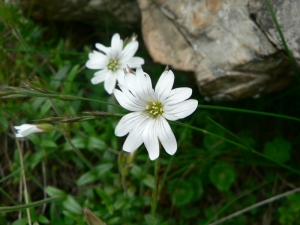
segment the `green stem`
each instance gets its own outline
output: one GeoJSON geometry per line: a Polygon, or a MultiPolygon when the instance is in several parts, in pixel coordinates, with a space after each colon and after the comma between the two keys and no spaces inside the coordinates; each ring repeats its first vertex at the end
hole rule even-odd
{"type": "MultiPolygon", "coordinates": [[[[73,150],[82,161],[91,169],[93,169],[93,167],[92,165],[80,151],[80,150],[76,148],[70,139],[68,133],[69,133],[64,125],[62,125],[62,127],[64,131],[64,135],[66,140],[72,148],[73,150]]],[[[61,111],[57,106],[53,99],[49,98],[52,106],[58,116],[62,117],[63,115],[61,111]]]]}
{"type": "Polygon", "coordinates": [[[71,140],[69,140],[69,139],[65,134],[65,138],[70,145],[73,149],[74,151],[77,155],[89,168],[89,169],[93,169],[93,166],[92,165],[81,152],[80,150],[75,147],[71,140]]]}
{"type": "Polygon", "coordinates": [[[12,206],[0,207],[0,212],[3,213],[17,211],[34,207],[42,205],[46,203],[49,203],[58,200],[62,199],[62,197],[53,197],[55,198],[50,198],[34,202],[22,205],[12,206]]]}
{"type": "Polygon", "coordinates": [[[154,162],[154,173],[155,185],[154,189],[152,193],[152,200],[151,207],[152,221],[152,225],[155,225],[156,223],[156,216],[157,204],[158,198],[157,200],[158,195],[159,183],[158,175],[159,165],[159,161],[157,158],[154,162]]]}
{"type": "Polygon", "coordinates": [[[227,129],[225,128],[221,125],[209,118],[208,118],[212,123],[229,134],[233,136],[233,137],[239,141],[244,145],[244,149],[249,150],[255,154],[273,162],[295,173],[300,175],[300,171],[298,171],[282,163],[267,156],[266,155],[259,152],[250,147],[242,140],[236,135],[227,129]]]}
{"type": "Polygon", "coordinates": [[[205,109],[209,109],[225,111],[237,112],[244,113],[254,114],[266,116],[276,117],[290,120],[294,120],[300,122],[300,119],[295,117],[288,116],[279,114],[269,113],[259,111],[247,110],[234,108],[226,107],[217,106],[203,105],[198,105],[198,108],[205,109]]]}
{"type": "MultiPolygon", "coordinates": [[[[20,145],[18,140],[16,140],[16,142],[19,154],[21,169],[21,177],[23,181],[24,189],[24,193],[25,203],[27,204],[29,203],[27,187],[25,172],[24,164],[23,161],[23,157],[20,145]]],[[[30,210],[28,209],[26,209],[28,220],[29,225],[33,224],[31,223],[31,219],[30,210]]]]}
{"type": "MultiPolygon", "coordinates": [[[[298,171],[286,165],[271,158],[270,158],[263,154],[253,149],[248,147],[243,144],[239,144],[239,143],[229,140],[221,136],[216,135],[208,131],[189,125],[180,122],[174,121],[171,123],[186,127],[190,127],[189,128],[194,130],[199,131],[205,134],[208,134],[215,137],[220,138],[220,139],[237,146],[238,147],[239,147],[242,149],[249,151],[249,150],[254,153],[277,164],[295,173],[300,175],[300,171],[298,171]]],[[[210,119],[213,122],[220,128],[222,129],[233,136],[241,142],[243,143],[237,136],[228,130],[210,119]]]]}

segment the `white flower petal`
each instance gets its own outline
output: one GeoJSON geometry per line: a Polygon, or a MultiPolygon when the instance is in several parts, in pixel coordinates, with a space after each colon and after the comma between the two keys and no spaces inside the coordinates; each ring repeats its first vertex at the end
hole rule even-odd
{"type": "Polygon", "coordinates": [[[113,90],[115,89],[116,83],[116,78],[109,70],[106,78],[106,79],[104,83],[104,87],[106,91],[110,94],[112,94],[113,90]]]}
{"type": "Polygon", "coordinates": [[[113,58],[117,58],[120,53],[121,53],[123,46],[123,42],[120,38],[120,35],[117,33],[113,35],[111,42],[111,53],[110,53],[113,58]]]}
{"type": "Polygon", "coordinates": [[[131,68],[136,68],[140,67],[145,63],[143,58],[139,57],[133,57],[129,60],[128,60],[126,64],[131,68]]]}
{"type": "Polygon", "coordinates": [[[126,87],[127,86],[125,86],[121,84],[119,84],[119,86],[123,94],[128,98],[129,102],[133,103],[135,106],[139,108],[139,111],[144,111],[146,109],[145,104],[133,95],[126,87]]]}
{"type": "Polygon", "coordinates": [[[134,128],[140,124],[143,124],[147,119],[145,115],[143,113],[139,112],[132,112],[122,117],[115,129],[115,135],[121,137],[125,135],[129,132],[134,128]]]}
{"type": "Polygon", "coordinates": [[[100,71],[99,71],[95,73],[93,78],[91,80],[92,84],[97,84],[105,81],[107,77],[108,73],[107,69],[105,69],[100,71]]]}
{"type": "Polygon", "coordinates": [[[136,85],[135,89],[139,98],[145,101],[155,100],[154,99],[154,91],[152,87],[152,83],[149,75],[143,72],[142,68],[137,68],[136,71],[136,85]]]}
{"type": "Polygon", "coordinates": [[[133,41],[126,45],[124,49],[123,50],[120,55],[119,60],[123,62],[126,62],[133,57],[136,52],[138,48],[138,43],[137,41],[133,41]]]}
{"type": "Polygon", "coordinates": [[[108,61],[107,56],[100,52],[94,50],[91,54],[90,52],[89,55],[88,54],[90,60],[98,60],[102,61],[104,60],[108,61]]]}
{"type": "Polygon", "coordinates": [[[164,105],[174,105],[186,100],[187,99],[191,96],[192,92],[192,89],[190,88],[178,88],[171,90],[171,91],[169,95],[166,100],[165,99],[164,105]]]}
{"type": "Polygon", "coordinates": [[[144,143],[149,155],[150,160],[155,160],[159,155],[159,145],[156,128],[156,121],[152,121],[148,123],[148,125],[144,128],[143,135],[143,139],[144,143]]]}
{"type": "Polygon", "coordinates": [[[130,90],[129,91],[137,97],[136,90],[137,85],[136,82],[136,76],[134,74],[128,73],[126,73],[124,78],[126,87],[130,90]]]}
{"type": "Polygon", "coordinates": [[[131,98],[130,98],[125,94],[117,89],[116,88],[113,92],[117,100],[122,107],[130,111],[141,111],[141,109],[140,105],[138,105],[131,101],[131,98]]]}
{"type": "Polygon", "coordinates": [[[143,132],[145,127],[149,121],[147,120],[134,128],[129,134],[124,143],[123,148],[124,151],[131,152],[137,149],[143,142],[143,132]]]}
{"type": "Polygon", "coordinates": [[[164,102],[164,101],[168,96],[172,88],[174,81],[174,75],[172,71],[170,70],[168,71],[164,71],[160,77],[155,88],[155,91],[156,97],[159,101],[164,102]]]}
{"type": "Polygon", "coordinates": [[[190,97],[192,92],[190,88],[178,88],[171,91],[174,81],[174,75],[172,71],[164,72],[161,76],[156,87],[155,91],[153,90],[151,80],[148,74],[144,73],[142,69],[138,67],[136,70],[136,74],[127,73],[124,78],[124,84],[118,84],[121,90],[115,89],[114,94],[117,100],[125,109],[136,112],[128,114],[122,118],[116,127],[115,132],[116,136],[123,136],[129,133],[129,134],[123,146],[123,150],[131,152],[135,150],[144,142],[150,158],[152,160],[156,159],[159,155],[159,140],[167,153],[173,155],[177,150],[177,141],[166,119],[175,120],[183,118],[191,114],[197,108],[198,102],[195,100],[185,100],[190,97]],[[154,115],[160,115],[156,113],[162,112],[161,107],[154,107],[156,101],[161,102],[157,104],[162,104],[164,111],[163,115],[153,119],[149,114],[148,116],[147,106],[151,107],[150,112],[154,115]],[[153,101],[153,105],[148,104],[153,101]]]}
{"type": "Polygon", "coordinates": [[[95,84],[100,83],[104,81],[104,86],[107,92],[110,94],[114,88],[117,79],[118,83],[125,84],[123,68],[130,66],[133,68],[140,67],[144,62],[143,58],[137,57],[133,57],[136,52],[139,45],[137,41],[133,41],[127,44],[123,50],[123,41],[120,37],[120,35],[116,33],[113,36],[111,40],[111,47],[107,47],[102,44],[98,43],[95,45],[98,51],[94,51],[89,54],[89,59],[86,63],[86,67],[90,69],[104,70],[109,71],[105,79],[103,74],[101,77],[96,77],[92,78],[92,83],[95,84]],[[110,70],[108,70],[108,65],[112,59],[117,61],[119,69],[113,72],[110,70]],[[110,77],[110,74],[114,74],[114,78],[110,77]]]}
{"type": "Polygon", "coordinates": [[[165,106],[164,109],[165,110],[164,117],[167,119],[172,121],[184,118],[188,116],[193,113],[196,109],[198,105],[198,101],[193,99],[189,99],[176,105],[170,106],[165,106]]]}
{"type": "Polygon", "coordinates": [[[119,69],[120,70],[115,71],[115,75],[117,80],[119,84],[121,84],[125,85],[125,83],[124,79],[125,75],[123,70],[119,69]]]}
{"type": "Polygon", "coordinates": [[[103,55],[103,54],[96,51],[93,51],[93,53],[89,53],[89,59],[86,63],[86,67],[90,69],[101,69],[106,68],[108,63],[108,59],[107,56],[103,55]]]}
{"type": "Polygon", "coordinates": [[[158,137],[161,143],[165,150],[168,154],[172,155],[176,152],[177,148],[177,142],[173,132],[170,127],[170,126],[166,120],[162,117],[158,119],[158,126],[157,130],[158,134],[158,137]]]}
{"type": "Polygon", "coordinates": [[[98,61],[100,60],[91,59],[93,60],[88,60],[86,63],[86,67],[90,69],[102,69],[107,68],[107,64],[103,61],[98,61]]]}
{"type": "Polygon", "coordinates": [[[20,126],[15,126],[15,128],[17,131],[16,137],[24,137],[30,135],[30,134],[35,133],[43,132],[44,131],[40,129],[35,125],[28,124],[24,124],[20,126]]]}
{"type": "Polygon", "coordinates": [[[111,52],[111,48],[109,47],[107,47],[99,43],[95,43],[97,44],[95,45],[97,49],[105,53],[105,54],[109,54],[111,52]]]}

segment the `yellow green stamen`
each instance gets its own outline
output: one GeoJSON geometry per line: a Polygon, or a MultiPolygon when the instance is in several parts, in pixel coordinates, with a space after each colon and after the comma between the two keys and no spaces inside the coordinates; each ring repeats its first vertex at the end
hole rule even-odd
{"type": "Polygon", "coordinates": [[[164,111],[163,104],[161,102],[155,101],[151,101],[146,107],[146,113],[151,117],[155,119],[163,115],[164,111]]]}
{"type": "Polygon", "coordinates": [[[115,59],[110,59],[110,60],[107,66],[108,69],[114,72],[118,70],[119,66],[119,64],[117,60],[115,59]]]}

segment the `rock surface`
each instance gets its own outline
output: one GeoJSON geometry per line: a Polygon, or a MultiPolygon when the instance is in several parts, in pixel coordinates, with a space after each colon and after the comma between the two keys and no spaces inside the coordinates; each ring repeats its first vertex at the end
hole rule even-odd
{"type": "MultiPolygon", "coordinates": [[[[175,69],[194,72],[200,92],[209,100],[236,100],[248,97],[257,97],[262,94],[280,90],[287,86],[293,78],[293,73],[289,61],[283,51],[284,49],[268,8],[264,0],[137,0],[137,2],[133,0],[68,0],[64,1],[54,0],[8,0],[20,4],[25,8],[33,2],[32,14],[34,18],[43,19],[68,20],[86,20],[100,22],[111,14],[120,22],[133,23],[139,22],[142,15],[142,31],[144,40],[154,61],[170,66],[175,69]]],[[[287,41],[287,43],[297,62],[300,66],[300,1],[284,0],[269,0],[273,7],[277,18],[287,41]]]]}
{"type": "MultiPolygon", "coordinates": [[[[300,5],[300,1],[280,0],[270,0],[272,7],[285,39],[285,40],[297,63],[300,67],[300,5]]],[[[259,26],[265,33],[270,41],[275,45],[277,49],[285,50],[278,32],[272,18],[268,8],[266,4],[264,4],[259,0],[250,0],[249,5],[250,12],[254,17],[256,22],[259,26]]]]}
{"type": "Polygon", "coordinates": [[[247,97],[257,97],[262,93],[266,93],[278,90],[286,86],[292,78],[292,73],[287,58],[276,49],[264,33],[250,17],[248,6],[248,0],[145,0],[138,0],[142,15],[142,29],[144,39],[151,55],[156,62],[167,64],[176,69],[190,71],[195,71],[197,81],[200,92],[209,99],[222,100],[235,100],[247,97]]]}

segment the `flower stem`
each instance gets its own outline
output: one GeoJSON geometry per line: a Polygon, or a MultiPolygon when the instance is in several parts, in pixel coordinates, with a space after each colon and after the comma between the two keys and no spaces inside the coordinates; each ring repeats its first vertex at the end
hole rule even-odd
{"type": "Polygon", "coordinates": [[[154,162],[154,173],[155,185],[154,189],[152,193],[151,213],[152,217],[152,225],[155,225],[156,223],[156,214],[158,197],[159,183],[158,173],[159,169],[159,159],[156,159],[154,162]]]}
{"type": "MultiPolygon", "coordinates": [[[[28,204],[29,202],[28,198],[28,194],[26,180],[24,165],[23,161],[23,157],[20,145],[18,139],[16,139],[16,142],[19,154],[21,169],[21,176],[23,181],[24,187],[24,193],[25,203],[28,204]]],[[[29,225],[33,224],[31,222],[31,217],[29,208],[27,208],[26,211],[27,213],[28,223],[29,225]]]]}
{"type": "MultiPolygon", "coordinates": [[[[62,125],[64,135],[66,140],[72,148],[77,155],[89,168],[90,169],[94,168],[93,167],[92,165],[80,151],[80,150],[76,148],[72,142],[69,137],[69,133],[64,125],[62,125]]],[[[63,115],[61,111],[57,106],[53,99],[49,98],[50,101],[53,108],[58,116],[62,117],[63,115]]]]}

